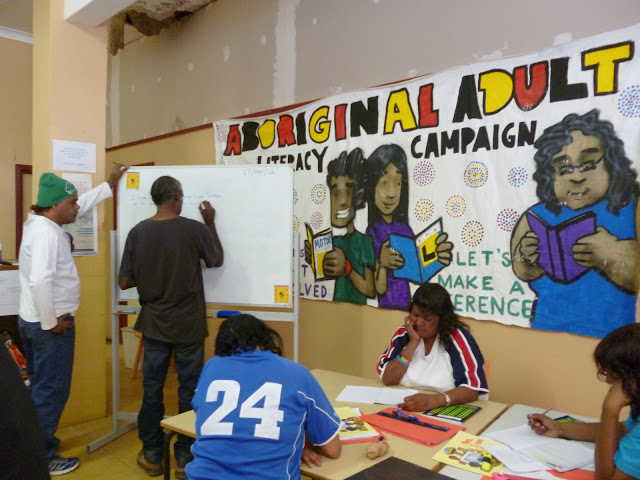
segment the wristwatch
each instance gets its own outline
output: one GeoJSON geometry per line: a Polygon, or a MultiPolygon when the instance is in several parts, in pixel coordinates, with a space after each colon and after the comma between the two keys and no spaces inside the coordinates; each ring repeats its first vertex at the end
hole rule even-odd
{"type": "Polygon", "coordinates": [[[446,405],[446,406],[450,406],[451,402],[451,398],[450,397],[446,392],[442,392],[443,396],[445,397],[446,405]]]}

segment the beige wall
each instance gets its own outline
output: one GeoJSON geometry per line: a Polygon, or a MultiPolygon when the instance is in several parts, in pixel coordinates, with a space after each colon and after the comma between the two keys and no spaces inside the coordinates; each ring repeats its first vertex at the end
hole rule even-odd
{"type": "Polygon", "coordinates": [[[32,102],[32,59],[33,49],[31,44],[0,38],[0,63],[3,73],[0,84],[0,189],[3,193],[3,200],[0,204],[0,242],[2,243],[3,259],[15,259],[17,255],[15,241],[15,164],[32,164],[32,148],[31,142],[32,134],[31,114],[32,102]]]}
{"type": "Polygon", "coordinates": [[[157,35],[132,42],[111,61],[108,145],[118,145],[218,120],[328,96],[340,92],[360,89],[482,61],[523,54],[553,47],[556,43],[597,34],[640,22],[640,2],[633,0],[539,0],[532,2],[497,0],[472,1],[466,0],[218,0],[157,35]]]}
{"type": "MultiPolygon", "coordinates": [[[[96,173],[91,176],[94,186],[105,180],[105,103],[107,83],[107,26],[92,28],[80,26],[64,20],[64,0],[51,0],[39,3],[33,14],[33,112],[32,117],[33,179],[33,194],[37,194],[37,184],[41,173],[53,170],[52,147],[54,139],[92,143],[96,145],[96,173]]],[[[81,279],[80,306],[76,314],[75,358],[70,397],[59,425],[64,426],[85,422],[106,415],[105,325],[109,317],[107,233],[104,222],[104,213],[111,203],[109,199],[98,207],[98,255],[76,258],[75,262],[81,279]]]]}

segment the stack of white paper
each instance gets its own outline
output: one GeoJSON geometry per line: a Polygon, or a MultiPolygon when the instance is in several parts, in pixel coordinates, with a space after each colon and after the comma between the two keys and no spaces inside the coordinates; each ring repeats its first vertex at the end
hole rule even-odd
{"type": "MultiPolygon", "coordinates": [[[[543,463],[552,469],[561,472],[583,467],[591,464],[594,460],[594,452],[575,441],[543,436],[537,434],[525,423],[518,427],[486,433],[484,435],[500,442],[536,461],[543,463]]],[[[496,456],[502,460],[497,453],[496,456]]],[[[513,468],[507,464],[510,469],[513,468]]]]}

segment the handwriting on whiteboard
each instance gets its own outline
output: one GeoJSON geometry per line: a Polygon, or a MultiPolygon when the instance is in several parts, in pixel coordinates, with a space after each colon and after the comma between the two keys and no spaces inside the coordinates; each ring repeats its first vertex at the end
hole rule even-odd
{"type": "Polygon", "coordinates": [[[257,167],[248,167],[243,169],[243,176],[271,176],[276,174],[273,168],[265,167],[267,168],[261,167],[263,168],[257,167]]]}

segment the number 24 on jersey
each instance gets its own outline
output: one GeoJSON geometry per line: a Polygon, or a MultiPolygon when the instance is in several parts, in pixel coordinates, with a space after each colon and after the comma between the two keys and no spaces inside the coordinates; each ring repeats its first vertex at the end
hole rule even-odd
{"type": "MultiPolygon", "coordinates": [[[[280,435],[280,428],[278,424],[284,420],[284,411],[279,409],[281,397],[282,385],[277,383],[266,382],[244,401],[240,406],[239,418],[252,418],[262,420],[254,427],[254,436],[257,437],[278,440],[280,435]],[[254,406],[264,398],[263,408],[254,406]]],[[[236,380],[215,380],[207,387],[206,402],[217,402],[219,394],[223,394],[222,403],[202,424],[200,433],[204,436],[214,435],[229,436],[233,434],[234,422],[223,422],[226,416],[237,409],[241,386],[236,380]]]]}

